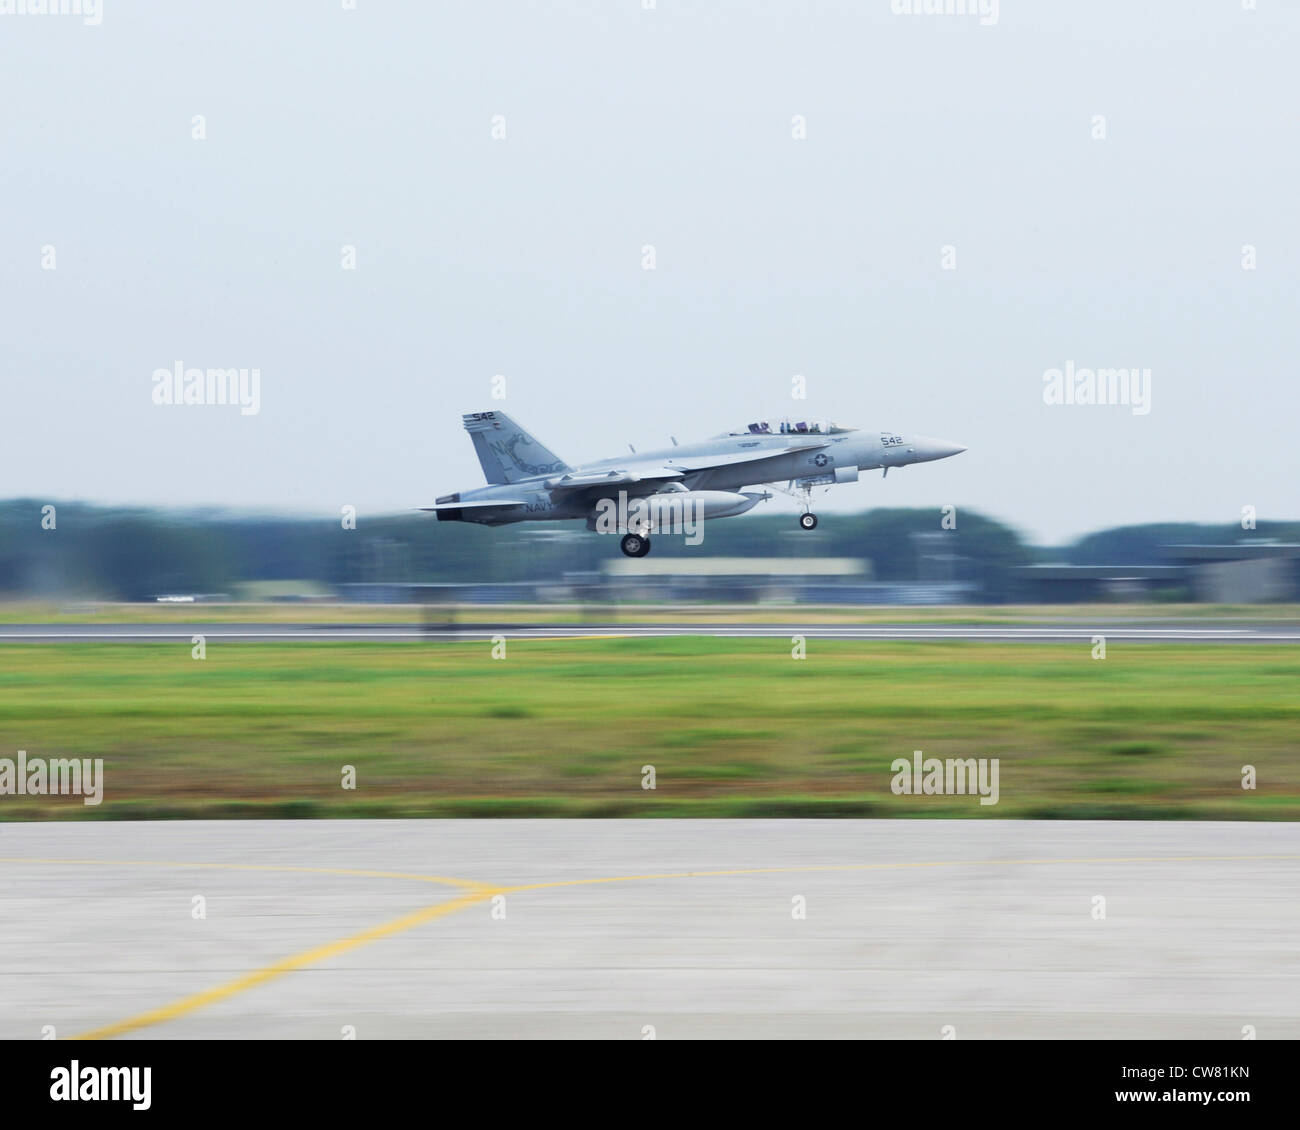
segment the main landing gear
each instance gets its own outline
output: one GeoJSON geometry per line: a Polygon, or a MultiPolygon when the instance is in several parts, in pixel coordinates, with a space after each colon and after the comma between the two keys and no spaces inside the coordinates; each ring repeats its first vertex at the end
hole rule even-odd
{"type": "Polygon", "coordinates": [[[628,557],[639,558],[646,556],[649,552],[651,547],[649,537],[645,535],[636,533],[626,533],[621,540],[620,546],[623,553],[628,557]]]}
{"type": "Polygon", "coordinates": [[[799,521],[800,528],[807,531],[815,529],[818,524],[818,518],[814,513],[806,512],[800,516],[799,521]]]}

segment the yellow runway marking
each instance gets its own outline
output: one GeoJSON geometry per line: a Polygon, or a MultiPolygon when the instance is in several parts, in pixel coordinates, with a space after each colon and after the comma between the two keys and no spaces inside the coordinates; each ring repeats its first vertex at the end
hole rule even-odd
{"type": "Polygon", "coordinates": [[[1117,864],[1183,862],[1285,861],[1300,861],[1300,855],[1271,855],[1265,856],[1175,857],[1098,857],[1030,859],[958,860],[864,864],[821,865],[681,872],[603,877],[534,883],[500,888],[501,893],[513,893],[531,890],[635,881],[819,872],[842,872],[933,868],[957,866],[989,866],[1067,864],[1117,864]]]}
{"type": "Polygon", "coordinates": [[[272,980],[422,924],[480,904],[497,895],[568,887],[661,880],[803,873],[861,872],[952,867],[1211,862],[1300,862],[1300,854],[1275,855],[1089,857],[1067,858],[920,861],[668,872],[549,881],[498,887],[473,880],[388,871],[262,865],[129,861],[0,858],[0,863],[159,867],[179,869],[196,868],[270,872],[326,874],[356,877],[404,879],[450,885],[469,891],[449,901],[424,908],[343,939],[283,959],[227,983],[127,1019],[83,1033],[75,1039],[109,1038],[172,1020],[272,980]]]}
{"type": "Polygon", "coordinates": [[[369,943],[487,900],[498,891],[489,887],[447,902],[428,907],[341,940],[300,953],[255,971],[228,983],[182,999],[171,1004],[79,1035],[75,1039],[88,1040],[110,1038],[174,1019],[289,973],[335,957],[369,943]]]}

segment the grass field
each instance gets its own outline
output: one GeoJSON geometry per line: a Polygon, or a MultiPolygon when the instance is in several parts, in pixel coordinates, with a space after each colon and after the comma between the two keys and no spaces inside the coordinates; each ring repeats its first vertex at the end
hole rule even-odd
{"type": "Polygon", "coordinates": [[[1089,645],[809,641],[807,659],[794,660],[782,639],[511,641],[506,658],[493,660],[487,643],[210,644],[204,661],[191,658],[189,645],[6,645],[0,648],[0,756],[104,758],[104,803],[85,807],[79,799],[0,796],[0,819],[302,816],[625,815],[800,815],[1300,819],[1300,649],[1282,646],[1111,645],[1106,660],[1093,660],[1089,645]],[[890,790],[890,762],[918,750],[928,757],[1000,758],[1000,802],[980,807],[976,798],[895,796],[890,790]],[[343,765],[356,766],[357,789],[340,788],[343,765]],[[1240,788],[1245,764],[1257,769],[1258,789],[1240,788]],[[641,788],[644,765],[655,766],[656,790],[641,788]]]}

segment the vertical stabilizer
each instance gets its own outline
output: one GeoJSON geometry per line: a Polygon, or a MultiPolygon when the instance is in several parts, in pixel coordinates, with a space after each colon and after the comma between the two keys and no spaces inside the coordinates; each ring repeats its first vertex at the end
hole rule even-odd
{"type": "Polygon", "coordinates": [[[559,473],[570,470],[568,465],[501,411],[485,411],[466,414],[462,417],[465,429],[469,432],[488,484],[511,483],[531,476],[559,473]]]}

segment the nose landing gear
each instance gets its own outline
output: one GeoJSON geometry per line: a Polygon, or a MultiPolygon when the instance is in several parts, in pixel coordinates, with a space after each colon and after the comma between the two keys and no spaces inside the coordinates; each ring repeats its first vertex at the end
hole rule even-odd
{"type": "Polygon", "coordinates": [[[800,528],[805,531],[810,531],[816,529],[818,525],[818,516],[811,512],[811,498],[814,485],[826,485],[824,478],[815,484],[813,480],[791,480],[787,486],[783,487],[776,483],[766,484],[781,492],[788,495],[796,500],[803,511],[798,520],[800,528]],[[790,489],[798,482],[798,489],[790,489]]]}

